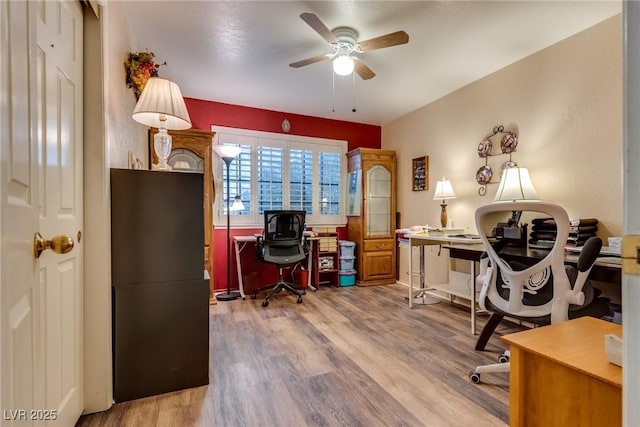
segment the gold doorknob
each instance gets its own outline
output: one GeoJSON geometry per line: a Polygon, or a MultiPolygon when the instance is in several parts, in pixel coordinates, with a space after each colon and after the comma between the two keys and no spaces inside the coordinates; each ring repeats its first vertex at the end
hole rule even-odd
{"type": "Polygon", "coordinates": [[[36,232],[34,236],[34,256],[37,260],[44,250],[51,249],[54,253],[61,254],[67,253],[73,249],[74,243],[72,237],[65,235],[56,235],[50,240],[44,239],[39,232],[36,232]]]}

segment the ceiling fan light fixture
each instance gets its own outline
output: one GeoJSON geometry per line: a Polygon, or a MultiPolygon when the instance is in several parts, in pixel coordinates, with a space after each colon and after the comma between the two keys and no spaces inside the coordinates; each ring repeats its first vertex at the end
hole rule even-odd
{"type": "Polygon", "coordinates": [[[350,55],[346,54],[341,54],[336,57],[333,61],[333,69],[335,73],[341,76],[347,76],[351,74],[354,70],[354,60],[350,55]]]}
{"type": "Polygon", "coordinates": [[[362,41],[358,40],[359,34],[354,28],[343,26],[337,27],[331,30],[313,13],[301,13],[300,18],[333,47],[333,52],[325,55],[319,55],[289,64],[290,67],[298,68],[319,62],[329,58],[333,58],[333,70],[337,75],[348,76],[355,71],[364,81],[373,78],[376,74],[361,60],[360,56],[350,56],[354,53],[360,54],[379,49],[405,44],[409,42],[409,35],[404,31],[398,31],[362,41]],[[358,60],[358,67],[355,67],[354,60],[358,60]]]}

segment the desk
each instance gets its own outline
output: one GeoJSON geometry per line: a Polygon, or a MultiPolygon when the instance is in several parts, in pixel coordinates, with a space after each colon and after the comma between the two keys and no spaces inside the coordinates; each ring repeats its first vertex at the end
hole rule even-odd
{"type": "MultiPolygon", "coordinates": [[[[589,278],[592,280],[614,283],[621,283],[621,269],[620,258],[612,257],[598,257],[590,274],[589,278]]],[[[524,247],[506,246],[499,250],[499,253],[509,259],[529,265],[540,259],[544,258],[549,252],[548,250],[524,247]]],[[[484,251],[484,247],[480,242],[479,244],[449,245],[445,245],[449,252],[451,258],[473,261],[479,261],[481,255],[484,251]]],[[[577,265],[578,255],[573,253],[565,253],[565,263],[577,265]]]]}
{"type": "MultiPolygon", "coordinates": [[[[243,300],[246,298],[244,291],[243,277],[242,272],[241,254],[243,250],[248,243],[255,245],[257,239],[257,235],[252,235],[248,236],[233,236],[236,259],[237,276],[239,288],[239,292],[243,300]]],[[[309,270],[307,287],[312,291],[316,291],[316,288],[312,284],[312,278],[313,274],[312,268],[313,268],[311,260],[313,259],[312,254],[313,248],[312,250],[313,245],[309,245],[307,260],[308,270],[309,270]]],[[[308,241],[312,238],[305,237],[308,241]]]]}
{"type": "MultiPolygon", "coordinates": [[[[591,271],[589,279],[621,284],[621,264],[617,262],[621,258],[598,258],[591,271]]],[[[526,247],[505,246],[498,252],[506,258],[520,262],[526,265],[531,265],[548,254],[548,250],[530,248],[526,247]]],[[[449,251],[450,258],[466,260],[473,262],[479,262],[480,258],[484,251],[484,244],[475,244],[473,245],[447,245],[445,246],[449,251]]],[[[481,351],[485,349],[486,344],[490,338],[496,326],[502,321],[503,316],[493,314],[480,335],[476,343],[475,349],[481,351]]],[[[577,265],[578,255],[567,253],[565,256],[565,263],[577,265]]]]}
{"type": "MultiPolygon", "coordinates": [[[[414,247],[418,247],[420,251],[419,284],[419,288],[414,291],[412,280],[413,274],[413,263],[412,256],[409,257],[409,308],[413,307],[414,292],[421,294],[429,290],[438,290],[448,292],[445,286],[439,286],[435,284],[429,284],[429,288],[425,286],[424,262],[424,246],[431,245],[456,244],[467,244],[469,245],[478,244],[479,239],[463,238],[448,236],[435,236],[427,234],[408,234],[405,236],[409,241],[410,250],[414,247]]],[[[475,262],[471,260],[471,280],[472,284],[469,297],[471,304],[471,331],[475,336],[476,330],[476,312],[475,308],[476,294],[475,276],[476,276],[475,262]]]]}
{"type": "Polygon", "coordinates": [[[583,317],[577,319],[507,335],[502,338],[510,345],[510,426],[622,426],[622,368],[608,362],[604,346],[604,334],[622,335],[622,326],[590,317],[583,317]]]}

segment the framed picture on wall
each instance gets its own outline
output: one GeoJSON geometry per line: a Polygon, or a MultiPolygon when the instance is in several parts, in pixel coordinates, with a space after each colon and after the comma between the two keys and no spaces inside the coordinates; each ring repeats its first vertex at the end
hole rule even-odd
{"type": "Polygon", "coordinates": [[[429,190],[429,156],[423,156],[422,157],[414,158],[412,161],[412,191],[418,191],[429,190]]]}

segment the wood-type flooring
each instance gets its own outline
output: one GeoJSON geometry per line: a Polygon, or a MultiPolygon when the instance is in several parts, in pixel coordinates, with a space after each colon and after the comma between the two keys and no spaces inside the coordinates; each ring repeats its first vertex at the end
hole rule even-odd
{"type": "MultiPolygon", "coordinates": [[[[494,363],[505,346],[497,336],[523,329],[506,321],[500,325],[483,353],[474,350],[476,336],[471,335],[469,309],[444,301],[437,304],[407,307],[406,287],[397,284],[370,287],[324,287],[317,292],[307,292],[303,304],[296,304],[296,298],[283,292],[273,297],[267,309],[261,306],[262,298],[221,302],[210,307],[210,385],[117,404],[107,411],[83,416],[76,425],[82,427],[105,426],[239,426],[430,426],[508,426],[508,373],[484,374],[480,385],[473,385],[468,378],[469,372],[479,364],[494,363]]],[[[479,315],[478,330],[484,325],[487,315],[479,315]]]]}

